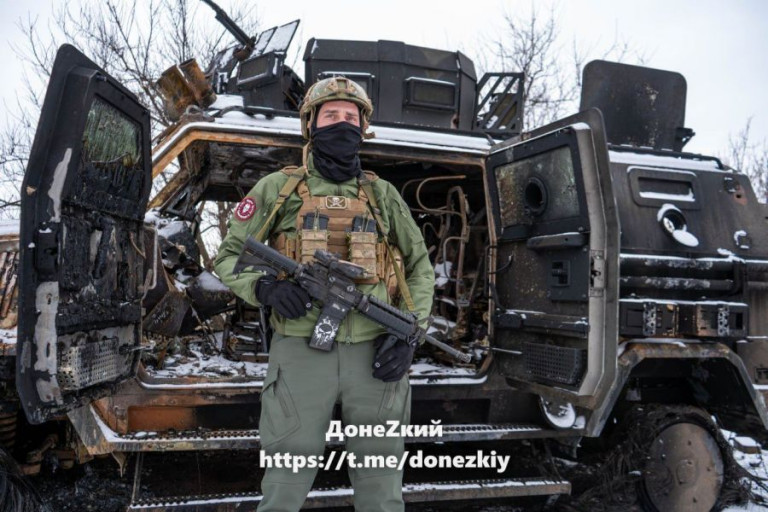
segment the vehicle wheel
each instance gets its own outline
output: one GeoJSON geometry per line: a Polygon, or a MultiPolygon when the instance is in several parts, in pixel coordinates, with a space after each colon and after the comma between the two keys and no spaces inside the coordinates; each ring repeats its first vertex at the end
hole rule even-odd
{"type": "Polygon", "coordinates": [[[722,436],[710,420],[697,411],[687,411],[671,409],[653,428],[650,441],[647,445],[647,456],[640,483],[641,497],[648,509],[657,512],[709,512],[718,501],[725,479],[725,456],[719,442],[722,436]]]}
{"type": "Polygon", "coordinates": [[[4,450],[0,449],[0,512],[47,512],[48,508],[43,503],[36,491],[22,474],[13,458],[7,454],[4,450]]]}
{"type": "Polygon", "coordinates": [[[648,404],[637,406],[625,413],[617,433],[623,437],[623,442],[619,443],[621,470],[624,474],[635,475],[638,498],[644,509],[653,512],[707,512],[730,504],[742,502],[749,497],[748,473],[742,469],[734,459],[731,448],[710,415],[700,408],[684,405],[667,405],[648,404]]]}
{"type": "Polygon", "coordinates": [[[742,504],[754,497],[751,487],[755,479],[735,461],[729,444],[708,414],[700,408],[682,405],[641,404],[624,410],[616,417],[617,423],[614,428],[606,429],[597,443],[590,443],[586,438],[572,476],[565,472],[564,476],[574,482],[574,498],[565,498],[566,510],[598,512],[618,511],[681,512],[708,512],[736,504],[742,504]]]}

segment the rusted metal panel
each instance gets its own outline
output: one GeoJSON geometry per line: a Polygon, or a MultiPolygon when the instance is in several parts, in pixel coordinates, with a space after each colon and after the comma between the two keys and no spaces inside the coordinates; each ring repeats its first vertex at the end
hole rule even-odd
{"type": "MultiPolygon", "coordinates": [[[[195,126],[184,124],[165,138],[163,143],[155,148],[155,159],[153,169],[153,179],[195,142],[205,142],[260,147],[278,147],[300,149],[304,143],[301,139],[292,135],[278,136],[241,133],[226,133],[221,126],[210,123],[209,132],[203,123],[194,123],[195,126]]],[[[479,172],[483,164],[484,155],[469,151],[439,151],[434,148],[420,147],[377,146],[368,144],[361,147],[361,158],[380,158],[427,162],[431,164],[464,165],[475,167],[479,172]]],[[[186,183],[190,173],[183,167],[160,192],[150,201],[149,208],[155,208],[163,205],[186,183]]]]}
{"type": "Polygon", "coordinates": [[[16,327],[18,318],[17,299],[18,294],[17,283],[17,271],[19,252],[19,243],[18,234],[9,234],[0,236],[0,329],[13,329],[16,327]]]}
{"type": "MultiPolygon", "coordinates": [[[[296,147],[301,147],[302,144],[297,140],[289,141],[278,137],[263,135],[206,131],[198,127],[194,127],[182,135],[180,140],[176,141],[170,149],[162,154],[160,158],[155,161],[153,168],[153,178],[163,171],[166,167],[195,141],[202,141],[263,146],[296,147]]],[[[183,126],[180,131],[183,131],[183,126]]]]}
{"type": "MultiPolygon", "coordinates": [[[[195,450],[251,450],[260,448],[260,437],[258,429],[202,429],[176,430],[161,432],[154,430],[144,430],[123,434],[117,432],[110,427],[95,407],[85,406],[69,414],[69,418],[88,452],[92,454],[120,452],[182,451],[195,450]]],[[[441,442],[446,443],[488,441],[509,441],[558,437],[563,438],[577,435],[576,431],[556,431],[531,424],[451,424],[443,426],[442,437],[421,436],[404,438],[406,443],[422,443],[441,442]]],[[[150,412],[156,415],[165,415],[166,406],[150,412]]],[[[334,447],[343,443],[335,439],[327,444],[334,447]]],[[[183,416],[187,413],[178,408],[176,413],[183,416]]],[[[170,420],[173,412],[162,419],[170,420]]]]}
{"type": "Polygon", "coordinates": [[[196,409],[192,407],[165,406],[161,407],[129,407],[127,412],[129,425],[133,431],[150,431],[176,429],[181,429],[185,430],[194,429],[197,425],[196,409]]]}
{"type": "Polygon", "coordinates": [[[202,108],[207,108],[215,101],[216,95],[203,73],[195,59],[189,59],[181,64],[172,66],[164,71],[156,84],[165,101],[164,105],[168,117],[175,121],[183,115],[189,106],[193,105],[202,108]]]}

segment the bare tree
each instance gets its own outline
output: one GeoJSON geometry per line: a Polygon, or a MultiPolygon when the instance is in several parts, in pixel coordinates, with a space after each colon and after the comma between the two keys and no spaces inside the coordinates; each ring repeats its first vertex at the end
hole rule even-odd
{"type": "MultiPolygon", "coordinates": [[[[217,50],[228,44],[230,36],[214,19],[213,11],[197,0],[104,0],[100,2],[66,2],[53,12],[50,22],[42,26],[38,19],[28,18],[17,25],[24,35],[24,42],[13,49],[24,64],[23,86],[19,90],[15,117],[6,119],[6,128],[0,135],[0,218],[17,217],[21,183],[46,87],[57,49],[62,43],[69,43],[78,48],[134,93],[151,114],[153,136],[171,124],[163,108],[163,101],[154,83],[169,66],[194,57],[204,68],[217,50]]],[[[248,8],[230,9],[230,15],[249,33],[255,33],[257,25],[252,3],[248,8]]],[[[167,176],[161,176],[154,182],[155,190],[167,183],[167,176]]]]}
{"type": "Polygon", "coordinates": [[[18,218],[18,209],[20,205],[20,199],[22,178],[24,173],[31,144],[31,137],[30,133],[33,129],[27,115],[23,113],[14,119],[0,139],[0,219],[18,218]]]}
{"type": "MultiPolygon", "coordinates": [[[[560,36],[560,28],[557,22],[557,7],[544,13],[533,4],[529,15],[507,13],[504,17],[504,31],[485,43],[490,58],[481,56],[480,61],[485,69],[500,68],[504,71],[523,72],[525,76],[524,91],[524,128],[529,129],[540,126],[577,111],[581,88],[581,72],[585,63],[595,58],[644,64],[647,57],[617,35],[610,44],[581,48],[573,40],[569,49],[560,36]]],[[[748,175],[761,202],[768,202],[768,141],[756,142],[751,137],[751,118],[737,134],[729,136],[728,146],[722,159],[726,164],[748,175]]]]}
{"type": "Polygon", "coordinates": [[[749,118],[742,129],[735,135],[729,135],[728,147],[725,154],[720,157],[726,165],[744,173],[750,178],[759,202],[768,202],[768,142],[764,140],[760,142],[753,142],[751,132],[751,118],[749,118]]]}
{"type": "Polygon", "coordinates": [[[641,65],[647,58],[616,34],[610,44],[581,47],[574,41],[569,43],[563,39],[557,19],[558,11],[556,6],[545,12],[532,3],[530,15],[506,12],[504,16],[504,27],[502,32],[489,37],[484,46],[489,57],[481,58],[481,62],[486,69],[494,68],[509,72],[521,72],[525,74],[523,95],[524,113],[524,128],[529,129],[537,127],[577,111],[581,88],[581,72],[588,59],[608,59],[618,61],[631,61],[641,65]]]}
{"type": "MultiPolygon", "coordinates": [[[[0,218],[18,218],[20,188],[45,91],[58,46],[68,42],[82,51],[134,93],[151,114],[152,134],[156,135],[172,123],[163,109],[163,100],[154,84],[164,70],[175,64],[195,57],[204,69],[217,51],[229,43],[230,34],[215,21],[213,11],[197,0],[104,0],[104,2],[68,2],[54,11],[50,22],[44,26],[32,18],[20,21],[19,28],[24,35],[24,43],[13,49],[26,65],[15,117],[7,120],[7,127],[0,135],[0,218]]],[[[231,213],[231,205],[217,203],[201,211],[202,226],[198,233],[202,247],[203,264],[211,269],[216,241],[226,235],[226,220],[231,213]]],[[[250,9],[229,9],[231,15],[247,33],[255,34],[257,23],[251,3],[250,9]]],[[[155,192],[168,182],[169,176],[179,167],[175,165],[155,179],[153,186],[155,192]]]]}

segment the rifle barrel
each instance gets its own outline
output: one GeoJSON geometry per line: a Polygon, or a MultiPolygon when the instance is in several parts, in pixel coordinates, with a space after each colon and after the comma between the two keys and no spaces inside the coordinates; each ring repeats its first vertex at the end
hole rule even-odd
{"type": "Polygon", "coordinates": [[[225,11],[212,0],[201,0],[211,7],[216,13],[216,18],[244,47],[252,48],[254,43],[252,38],[247,35],[227,14],[225,11]]]}
{"type": "Polygon", "coordinates": [[[460,360],[465,363],[469,363],[473,357],[471,355],[462,352],[449,345],[438,340],[430,335],[426,334],[424,336],[425,341],[439,348],[447,353],[452,356],[460,360]]]}

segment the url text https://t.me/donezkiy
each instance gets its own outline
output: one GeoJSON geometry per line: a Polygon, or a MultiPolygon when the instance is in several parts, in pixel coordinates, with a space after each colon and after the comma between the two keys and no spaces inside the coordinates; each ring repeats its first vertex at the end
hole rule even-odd
{"type": "MultiPolygon", "coordinates": [[[[422,449],[414,452],[405,450],[402,455],[368,455],[360,456],[348,451],[330,451],[328,455],[302,455],[286,453],[267,454],[264,450],[260,450],[259,461],[261,468],[272,468],[290,469],[295,473],[303,469],[341,470],[345,462],[351,468],[383,468],[403,470],[407,464],[409,468],[472,469],[493,469],[502,474],[507,468],[512,456],[498,454],[496,450],[486,452],[479,450],[472,454],[450,455],[437,455],[425,454],[422,449]]],[[[409,437],[407,436],[438,438],[442,436],[442,425],[435,421],[433,425],[401,425],[396,421],[387,421],[388,425],[364,426],[349,425],[342,427],[340,421],[332,421],[326,437],[327,441],[335,439],[342,441],[347,437],[409,437]]]]}

